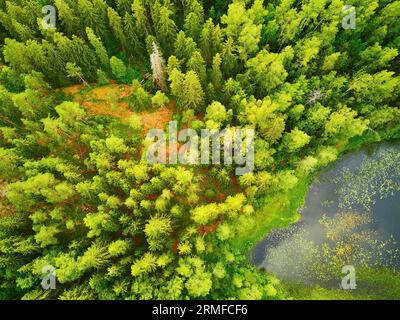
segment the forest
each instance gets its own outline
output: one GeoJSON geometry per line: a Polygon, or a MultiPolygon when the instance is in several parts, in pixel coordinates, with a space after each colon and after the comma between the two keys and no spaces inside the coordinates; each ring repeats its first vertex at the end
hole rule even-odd
{"type": "MultiPolygon", "coordinates": [[[[346,152],[374,142],[400,139],[400,0],[352,0],[351,7],[343,0],[0,0],[0,299],[124,300],[173,299],[291,299],[299,296],[276,275],[258,269],[248,258],[251,248],[273,228],[287,226],[298,218],[297,208],[302,205],[308,186],[319,170],[336,161],[346,152]],[[254,130],[254,171],[241,175],[235,175],[235,164],[211,163],[198,165],[147,163],[146,154],[149,144],[146,134],[152,129],[168,130],[169,121],[176,121],[179,129],[192,128],[196,132],[239,128],[254,130]],[[49,289],[42,284],[48,270],[55,275],[55,285],[49,289]]],[[[339,256],[344,265],[351,259],[351,251],[339,256]]],[[[384,279],[400,282],[394,274],[384,279]]],[[[333,273],[342,273],[339,262],[333,273]]]]}

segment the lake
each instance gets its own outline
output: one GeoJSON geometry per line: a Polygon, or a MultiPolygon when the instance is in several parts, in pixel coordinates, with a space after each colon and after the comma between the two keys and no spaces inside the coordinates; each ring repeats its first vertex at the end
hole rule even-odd
{"type": "Polygon", "coordinates": [[[339,160],[322,170],[310,187],[303,207],[299,208],[300,220],[286,228],[272,230],[267,236],[254,247],[251,256],[252,262],[259,267],[275,274],[282,279],[299,281],[305,283],[317,283],[323,285],[329,268],[333,269],[345,262],[362,266],[389,268],[398,272],[400,264],[400,142],[369,145],[357,151],[352,151],[342,156],[339,160]],[[318,263],[318,274],[315,270],[318,263]]]}

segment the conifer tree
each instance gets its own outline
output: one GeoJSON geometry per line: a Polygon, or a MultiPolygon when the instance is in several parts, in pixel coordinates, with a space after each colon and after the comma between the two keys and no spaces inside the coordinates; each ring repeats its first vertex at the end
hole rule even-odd
{"type": "Polygon", "coordinates": [[[193,71],[197,74],[202,85],[202,86],[206,86],[207,76],[206,71],[206,67],[205,62],[200,52],[199,51],[195,51],[190,58],[187,63],[187,69],[193,71]]]}
{"type": "Polygon", "coordinates": [[[109,24],[114,35],[119,42],[121,46],[125,48],[126,46],[126,40],[125,35],[123,31],[124,30],[122,26],[122,20],[118,13],[110,7],[108,9],[108,14],[109,24]]]}
{"type": "Polygon", "coordinates": [[[196,43],[194,42],[192,38],[186,36],[186,34],[182,31],[180,31],[177,36],[175,43],[175,55],[178,59],[186,61],[188,61],[197,47],[196,43]]]}
{"type": "Polygon", "coordinates": [[[113,75],[117,78],[116,79],[123,82],[125,80],[127,72],[126,67],[123,61],[114,56],[110,58],[110,64],[113,75]]]}
{"type": "Polygon", "coordinates": [[[123,19],[124,31],[127,43],[127,47],[126,49],[131,59],[134,57],[139,59],[143,59],[144,51],[145,51],[138,34],[135,23],[135,20],[133,16],[127,12],[126,12],[123,19]]]}
{"type": "Polygon", "coordinates": [[[106,49],[105,48],[100,38],[96,37],[96,36],[93,31],[93,30],[88,27],[86,29],[86,33],[91,44],[94,48],[99,61],[101,66],[106,69],[110,68],[109,67],[109,60],[106,49]]]}
{"type": "Polygon", "coordinates": [[[63,27],[67,35],[71,35],[75,33],[76,29],[79,25],[79,20],[77,16],[75,16],[75,14],[73,10],[68,4],[66,1],[59,0],[55,0],[54,2],[56,6],[58,12],[58,16],[63,27]]]}
{"type": "Polygon", "coordinates": [[[193,71],[189,71],[185,76],[182,84],[183,88],[183,92],[182,103],[185,109],[191,109],[198,110],[202,107],[204,100],[204,94],[198,75],[193,71]]]}
{"type": "Polygon", "coordinates": [[[142,0],[133,0],[132,3],[132,11],[135,18],[136,23],[136,27],[140,35],[145,36],[149,35],[148,20],[148,18],[146,8],[142,0]]]}
{"type": "Polygon", "coordinates": [[[86,85],[89,85],[83,77],[82,71],[80,67],[79,67],[74,63],[70,63],[70,62],[66,64],[66,69],[68,77],[73,78],[77,78],[83,83],[86,85]]]}
{"type": "Polygon", "coordinates": [[[175,40],[177,32],[177,26],[172,18],[173,12],[169,6],[165,5],[161,6],[159,2],[157,1],[152,5],[153,19],[156,34],[159,41],[163,49],[169,52],[172,50],[172,45],[175,40]]]}

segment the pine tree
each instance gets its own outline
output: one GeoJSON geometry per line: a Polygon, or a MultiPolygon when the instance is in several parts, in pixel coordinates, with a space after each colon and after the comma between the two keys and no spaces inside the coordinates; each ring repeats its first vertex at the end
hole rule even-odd
{"type": "Polygon", "coordinates": [[[185,19],[183,28],[186,33],[197,42],[198,42],[204,21],[204,10],[202,4],[196,0],[191,1],[186,1],[185,6],[185,19]]]}
{"type": "Polygon", "coordinates": [[[287,148],[288,152],[293,152],[297,151],[302,148],[309,143],[311,138],[305,133],[300,130],[296,128],[289,133],[286,133],[284,137],[283,145],[287,148]]]}
{"type": "Polygon", "coordinates": [[[202,89],[200,81],[197,75],[194,71],[189,71],[185,76],[185,78],[182,84],[183,88],[183,92],[182,103],[185,109],[191,109],[198,110],[202,107],[204,100],[204,93],[202,89]]]}
{"type": "Polygon", "coordinates": [[[89,81],[94,81],[96,77],[96,67],[97,63],[95,54],[89,47],[81,38],[74,36],[70,39],[66,37],[59,33],[54,33],[54,41],[57,50],[57,54],[63,61],[75,63],[81,70],[85,78],[89,81]]]}
{"type": "Polygon", "coordinates": [[[99,20],[100,17],[98,15],[93,4],[90,0],[78,0],[77,5],[77,9],[83,19],[84,16],[84,21],[81,21],[81,25],[84,26],[91,28],[95,33],[96,34],[100,36],[103,35],[106,27],[103,22],[104,21],[99,20]]]}
{"type": "Polygon", "coordinates": [[[210,63],[212,58],[216,53],[220,51],[221,47],[222,37],[221,31],[218,25],[214,26],[212,19],[208,19],[204,24],[200,37],[199,46],[201,50],[203,56],[207,63],[210,63]]]}
{"type": "Polygon", "coordinates": [[[118,12],[120,16],[124,16],[127,13],[131,11],[131,5],[132,1],[128,0],[116,0],[116,4],[118,12]]]}
{"type": "Polygon", "coordinates": [[[157,91],[155,95],[152,98],[152,104],[158,106],[158,107],[162,107],[166,105],[169,101],[168,97],[161,91],[157,91]]]}
{"type": "Polygon", "coordinates": [[[221,60],[221,56],[218,52],[214,57],[213,59],[211,75],[211,80],[214,87],[217,91],[218,93],[221,89],[223,84],[223,76],[220,68],[221,66],[222,58],[221,60]]]}
{"type": "Polygon", "coordinates": [[[122,82],[125,81],[127,73],[127,70],[125,65],[123,61],[114,56],[110,58],[110,64],[113,75],[117,78],[116,79],[122,82]]]}
{"type": "Polygon", "coordinates": [[[188,35],[189,36],[197,42],[200,37],[203,21],[203,17],[199,16],[192,12],[186,16],[184,26],[184,30],[188,35]]]}
{"type": "Polygon", "coordinates": [[[232,37],[237,43],[237,51],[240,57],[244,62],[248,56],[257,51],[261,35],[261,25],[254,23],[251,18],[257,19],[259,17],[251,13],[247,12],[243,2],[238,2],[229,4],[228,13],[221,18],[221,22],[226,25],[226,33],[228,37],[232,37]]]}
{"type": "Polygon", "coordinates": [[[146,8],[142,0],[133,0],[132,4],[132,8],[133,14],[135,18],[136,23],[136,27],[140,35],[145,36],[149,35],[148,20],[146,9],[146,8]]]}
{"type": "Polygon", "coordinates": [[[185,76],[182,72],[175,68],[169,73],[169,77],[171,93],[174,95],[177,103],[178,108],[183,109],[184,109],[184,97],[183,84],[185,76]]]}
{"type": "Polygon", "coordinates": [[[207,76],[206,69],[206,65],[204,60],[200,52],[199,51],[195,51],[190,58],[187,63],[187,70],[191,70],[195,72],[198,76],[202,86],[206,86],[207,76]]]}
{"type": "Polygon", "coordinates": [[[249,59],[246,64],[248,68],[250,76],[253,76],[256,82],[258,83],[260,92],[264,94],[275,88],[284,82],[287,76],[288,76],[288,72],[285,70],[284,63],[289,60],[293,58],[293,49],[290,47],[284,49],[280,54],[270,53],[266,50],[263,50],[258,53],[256,57],[249,59]]]}
{"type": "Polygon", "coordinates": [[[171,222],[168,218],[159,216],[161,217],[151,217],[146,225],[144,230],[148,244],[149,244],[150,250],[154,251],[158,250],[162,248],[166,237],[172,230],[171,222]]]}
{"type": "Polygon", "coordinates": [[[76,66],[76,64],[74,63],[70,63],[70,62],[66,64],[66,69],[68,77],[74,79],[72,78],[77,78],[83,83],[88,86],[89,85],[83,77],[83,75],[80,67],[76,66]]]}
{"type": "Polygon", "coordinates": [[[109,24],[114,35],[118,41],[120,45],[124,48],[127,46],[125,35],[123,31],[124,30],[122,26],[122,20],[118,13],[110,7],[109,6],[108,11],[109,24]]]}
{"type": "Polygon", "coordinates": [[[182,31],[180,31],[177,36],[175,43],[175,55],[178,59],[188,61],[192,55],[193,53],[197,48],[197,46],[193,39],[189,37],[186,37],[185,33],[182,31]]]}
{"type": "Polygon", "coordinates": [[[134,57],[138,59],[143,59],[144,52],[144,48],[138,36],[134,17],[126,12],[123,19],[124,28],[124,32],[126,37],[127,44],[127,48],[126,49],[131,59],[134,57]]]}
{"type": "Polygon", "coordinates": [[[133,106],[138,110],[140,111],[145,110],[149,107],[151,106],[151,95],[145,90],[144,89],[138,81],[139,80],[134,80],[132,85],[133,89],[133,94],[131,98],[133,106]]]}
{"type": "Polygon", "coordinates": [[[235,53],[234,43],[233,38],[229,37],[223,45],[222,54],[222,68],[223,72],[227,75],[232,75],[237,70],[238,62],[238,58],[235,53]]]}
{"type": "Polygon", "coordinates": [[[152,12],[153,20],[157,37],[163,49],[169,53],[172,49],[172,45],[175,40],[177,32],[177,26],[172,18],[173,12],[169,6],[163,5],[161,6],[157,0],[152,7],[152,12]]]}
{"type": "Polygon", "coordinates": [[[95,50],[97,56],[100,64],[104,69],[108,69],[109,67],[109,60],[106,49],[105,48],[100,38],[96,37],[96,36],[93,31],[93,30],[88,27],[86,29],[86,33],[91,44],[95,50]]]}

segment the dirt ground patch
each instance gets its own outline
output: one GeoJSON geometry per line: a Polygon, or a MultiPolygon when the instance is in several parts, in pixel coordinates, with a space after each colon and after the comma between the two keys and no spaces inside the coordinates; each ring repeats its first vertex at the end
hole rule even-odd
{"type": "Polygon", "coordinates": [[[175,107],[175,101],[172,101],[165,107],[154,112],[149,113],[147,112],[142,112],[141,114],[145,133],[146,132],[152,128],[164,129],[167,123],[172,120],[173,111],[175,107]]]}
{"type": "Polygon", "coordinates": [[[121,119],[122,120],[127,119],[134,114],[138,114],[142,117],[143,129],[143,133],[146,133],[148,130],[153,128],[164,129],[166,125],[172,118],[175,107],[175,101],[171,101],[168,105],[158,110],[136,113],[132,111],[126,99],[132,94],[132,88],[128,85],[111,83],[111,84],[99,87],[94,87],[93,89],[89,89],[83,85],[74,85],[63,89],[63,92],[73,96],[73,100],[85,107],[89,114],[96,115],[113,116],[121,119]]]}

